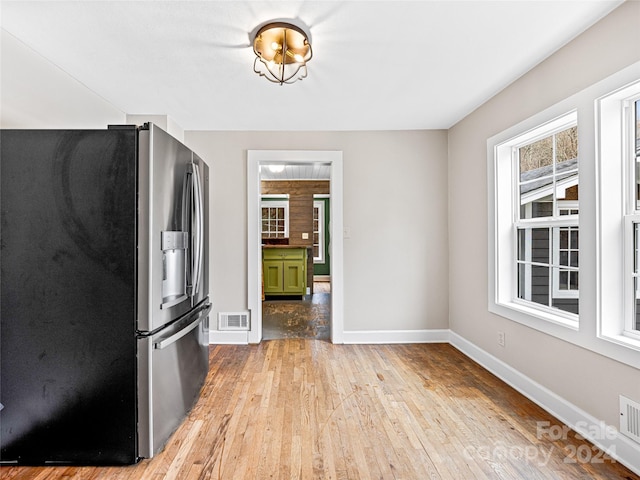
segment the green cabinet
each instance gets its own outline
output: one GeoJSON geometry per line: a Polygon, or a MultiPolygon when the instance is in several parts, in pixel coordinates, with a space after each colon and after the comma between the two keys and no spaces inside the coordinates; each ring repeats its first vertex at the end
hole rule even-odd
{"type": "Polygon", "coordinates": [[[263,248],[263,278],[264,292],[265,296],[278,295],[305,295],[306,291],[306,271],[307,255],[306,248],[263,248]]]}

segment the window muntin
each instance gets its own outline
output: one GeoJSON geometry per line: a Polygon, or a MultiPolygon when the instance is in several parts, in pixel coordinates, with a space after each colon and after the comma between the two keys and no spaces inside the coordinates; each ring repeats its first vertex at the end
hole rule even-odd
{"type": "Polygon", "coordinates": [[[579,311],[578,217],[579,211],[578,184],[578,154],[577,129],[575,125],[555,132],[545,132],[542,137],[514,148],[517,177],[517,207],[518,217],[515,223],[517,242],[517,298],[543,308],[554,309],[577,315],[579,311]]]}

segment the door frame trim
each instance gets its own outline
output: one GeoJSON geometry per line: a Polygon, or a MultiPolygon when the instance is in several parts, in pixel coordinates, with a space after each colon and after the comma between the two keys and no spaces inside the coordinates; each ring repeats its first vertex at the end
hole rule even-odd
{"type": "Polygon", "coordinates": [[[260,221],[260,169],[261,165],[294,163],[298,164],[315,163],[331,164],[330,190],[331,197],[330,208],[330,235],[331,240],[330,251],[331,291],[331,343],[344,343],[344,301],[343,260],[343,151],[248,150],[247,159],[247,302],[252,319],[248,336],[249,344],[258,344],[262,338],[262,303],[260,221]]]}

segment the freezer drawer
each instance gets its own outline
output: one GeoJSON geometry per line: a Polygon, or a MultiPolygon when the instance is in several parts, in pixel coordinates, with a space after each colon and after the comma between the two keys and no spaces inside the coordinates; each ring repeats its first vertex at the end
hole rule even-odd
{"type": "Polygon", "coordinates": [[[171,435],[182,422],[198,399],[208,371],[208,315],[211,309],[211,304],[205,302],[177,322],[153,335],[140,337],[138,341],[138,453],[140,457],[150,458],[161,450],[171,435]]]}

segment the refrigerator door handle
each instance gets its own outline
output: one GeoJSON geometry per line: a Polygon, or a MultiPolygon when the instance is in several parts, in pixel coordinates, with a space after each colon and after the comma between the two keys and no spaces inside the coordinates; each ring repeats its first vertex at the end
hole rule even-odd
{"type": "Polygon", "coordinates": [[[163,349],[169,346],[177,341],[199,326],[202,321],[207,317],[212,308],[212,304],[209,303],[200,311],[195,319],[189,324],[174,334],[157,342],[154,343],[154,349],[163,349]]]}
{"type": "MultiPolygon", "coordinates": [[[[182,202],[182,230],[189,233],[187,234],[192,237],[193,233],[191,225],[191,216],[193,199],[193,171],[190,163],[184,176],[182,202]]],[[[189,259],[186,266],[187,284],[187,293],[190,297],[193,293],[193,263],[192,238],[189,238],[190,251],[188,257],[189,259]]]]}
{"type": "Polygon", "coordinates": [[[202,184],[198,164],[192,164],[193,172],[192,185],[193,191],[192,191],[194,218],[193,250],[192,283],[192,295],[196,295],[199,290],[203,259],[203,254],[204,232],[203,227],[204,223],[203,212],[202,184]]]}

